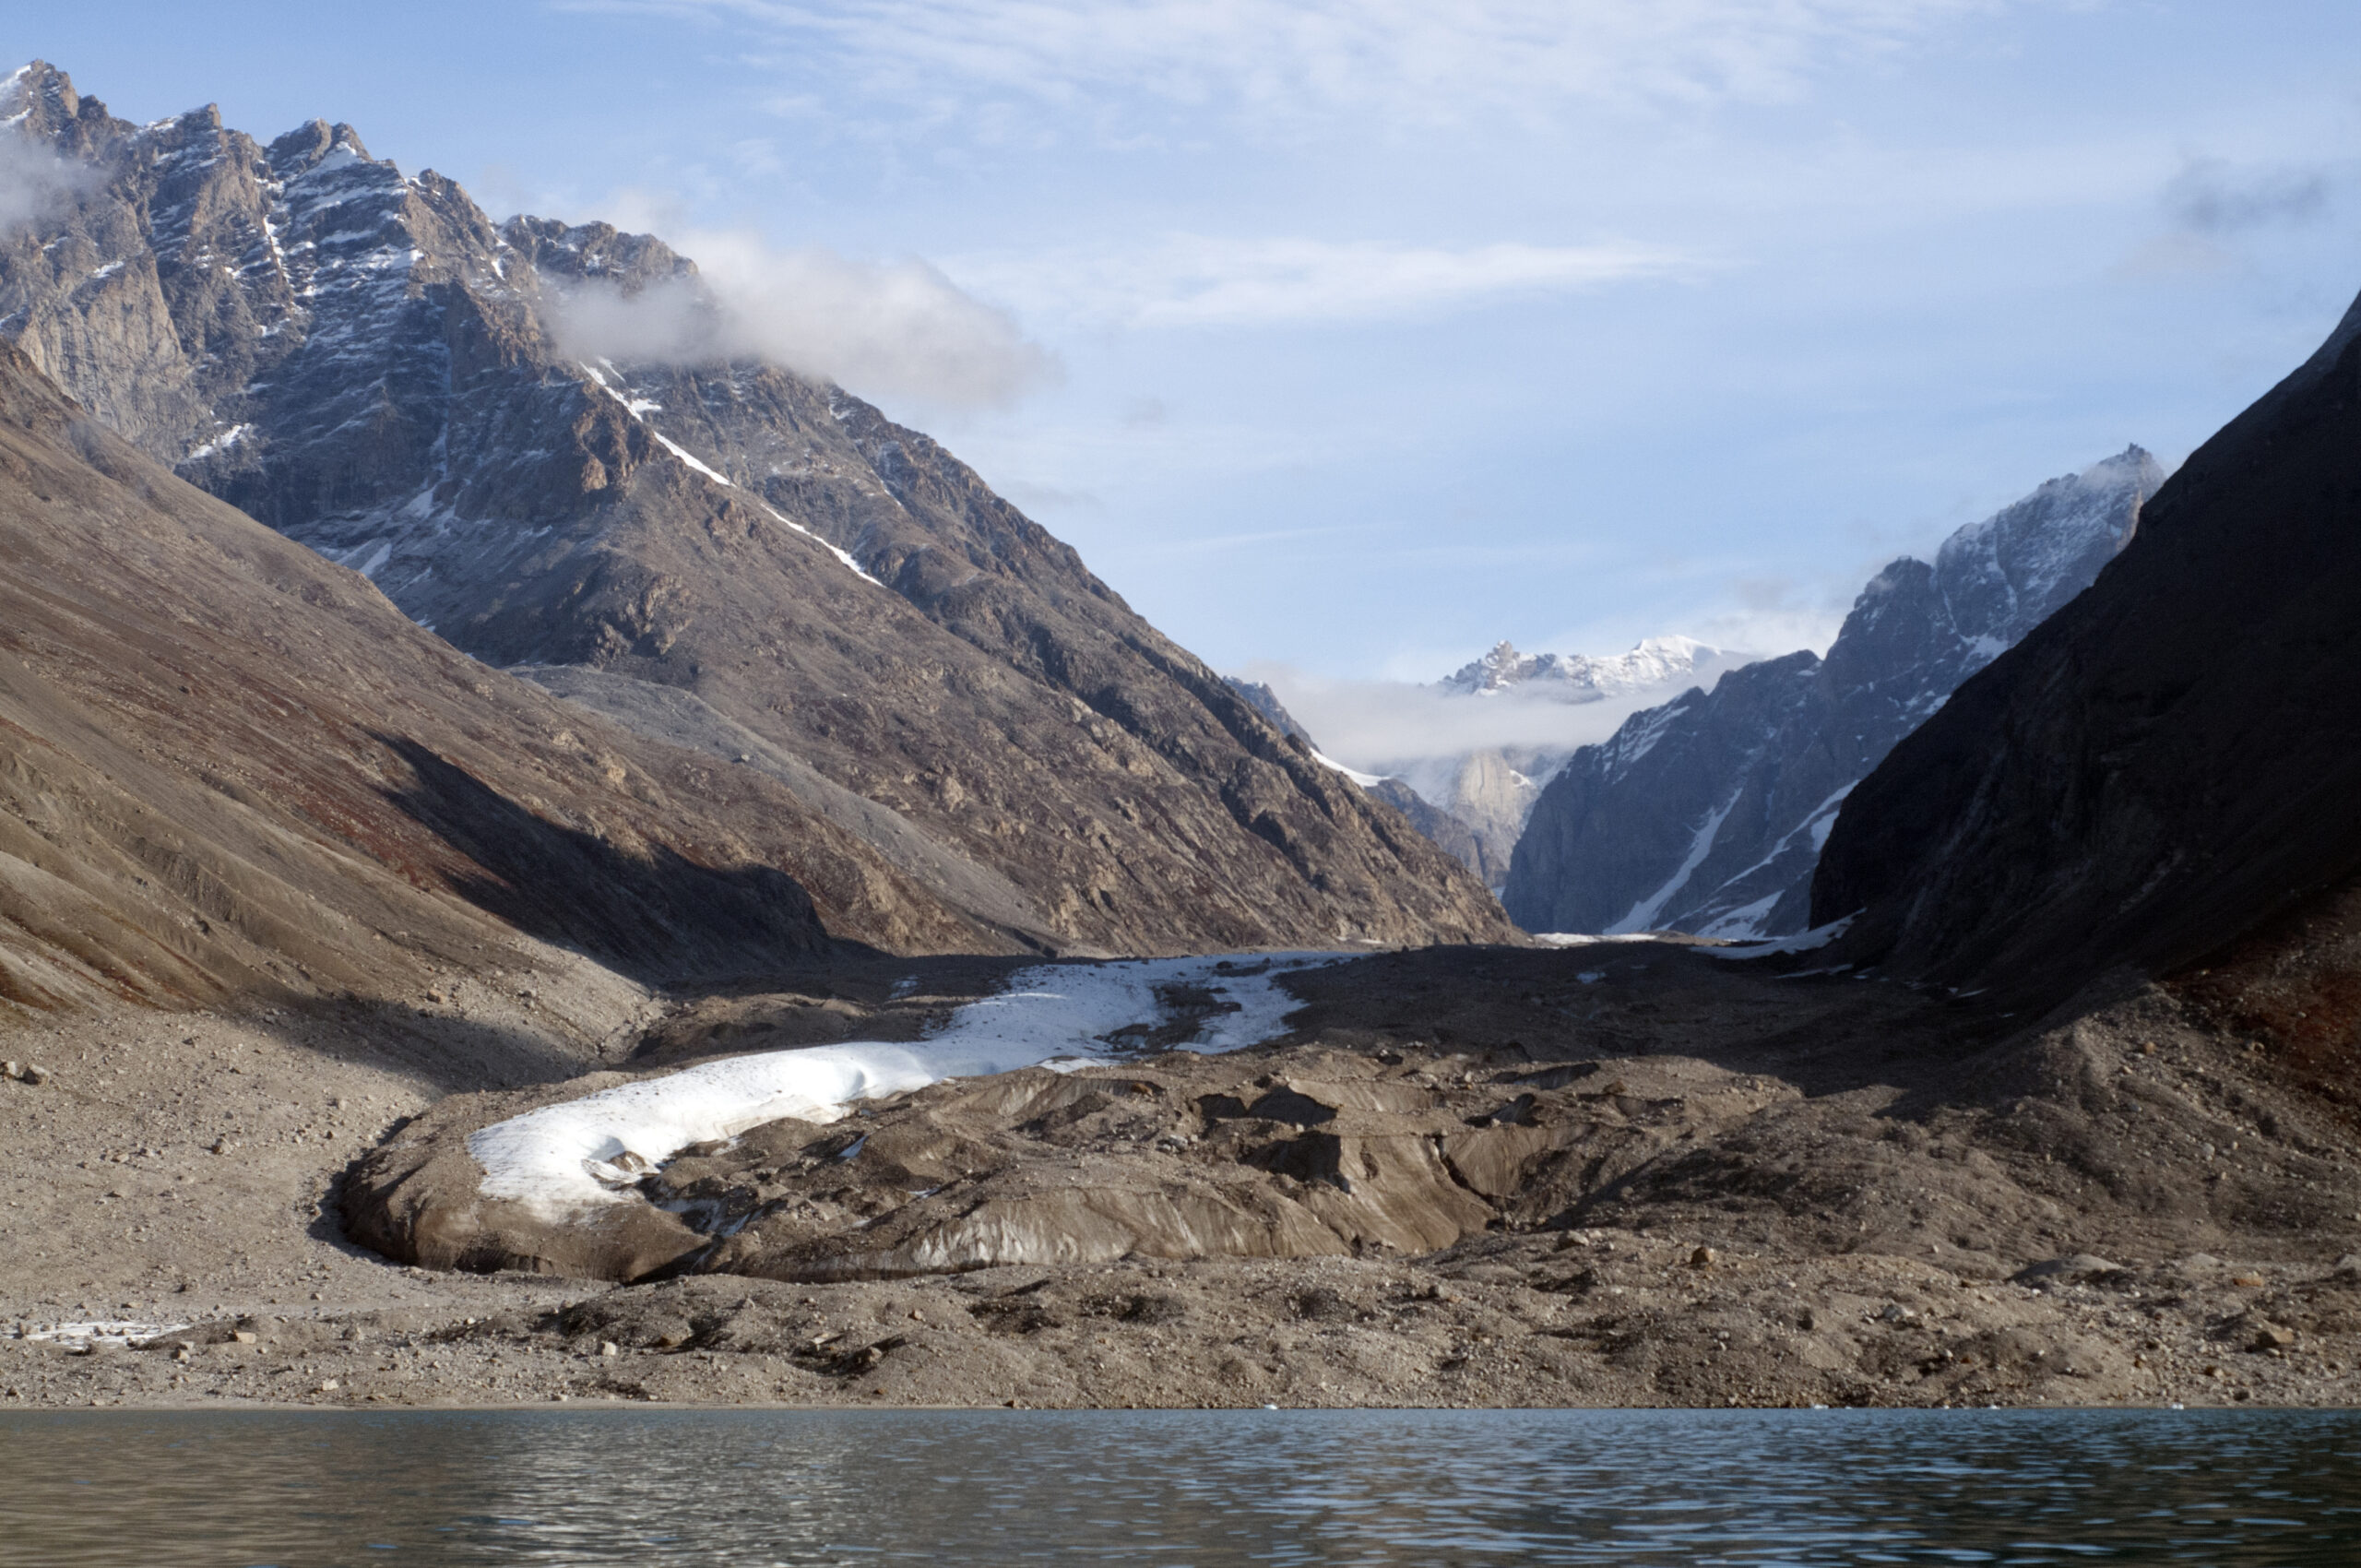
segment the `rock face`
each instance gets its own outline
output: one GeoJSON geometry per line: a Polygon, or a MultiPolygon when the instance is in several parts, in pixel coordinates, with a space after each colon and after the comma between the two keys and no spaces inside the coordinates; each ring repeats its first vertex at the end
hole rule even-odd
{"type": "Polygon", "coordinates": [[[12,77],[0,116],[88,175],[0,246],[0,332],[148,454],[286,535],[365,574],[409,616],[489,664],[595,671],[605,714],[676,728],[678,705],[634,698],[618,681],[681,694],[767,743],[783,784],[809,775],[876,808],[836,817],[886,824],[904,868],[936,861],[985,873],[996,900],[978,917],[1064,951],[1505,938],[1510,930],[1482,888],[1388,810],[1315,761],[936,444],[840,389],[748,359],[686,364],[613,362],[566,337],[569,300],[627,301],[654,284],[698,299],[694,267],[652,238],[521,218],[496,228],[452,182],[373,159],[350,127],[314,123],[262,146],[204,110],[143,128],[115,120],[47,65],[12,77]]]}
{"type": "Polygon", "coordinates": [[[2078,475],[2051,481],[2023,501],[1946,539],[1932,566],[1907,557],[1893,562],[1863,589],[1824,661],[1805,651],[1747,667],[1630,719],[1608,743],[1581,749],[1542,793],[1513,854],[1502,900],[1526,930],[1617,932],[1666,928],[1719,936],[1792,934],[1809,925],[1813,870],[1846,793],[1969,677],[2079,594],[2124,544],[2162,476],[2153,458],[2136,446],[2078,475]]]}
{"type": "Polygon", "coordinates": [[[1268,683],[1250,682],[1238,677],[1225,677],[1226,684],[1284,735],[1311,742],[1309,733],[1288,712],[1275,692],[1268,683]]]}
{"type": "Polygon", "coordinates": [[[1406,780],[1433,803],[1429,809],[1452,824],[1451,850],[1492,889],[1501,889],[1507,876],[1513,852],[1546,782],[1567,762],[1569,753],[1545,748],[1494,748],[1479,749],[1446,758],[1426,759],[1409,770],[1406,780]]]}
{"type": "MultiPolygon", "coordinates": [[[[1507,753],[1489,749],[1451,760],[1455,770],[1442,781],[1430,776],[1426,785],[1449,804],[1435,805],[1403,778],[1387,776],[1362,787],[1401,813],[1415,829],[1495,889],[1506,872],[1507,857],[1539,787],[1514,768],[1507,753]]],[[[1227,676],[1229,686],[1285,734],[1300,740],[1318,755],[1315,741],[1286,707],[1271,685],[1227,676]]],[[[1536,768],[1543,765],[1522,754],[1518,759],[1536,768]]]]}
{"type": "Polygon", "coordinates": [[[1371,792],[1402,813],[1414,828],[1481,877],[1492,871],[1494,865],[1490,844],[1461,816],[1430,803],[1400,778],[1388,777],[1370,788],[1371,792]]]}
{"type": "Polygon", "coordinates": [[[2197,451],[2147,505],[2138,537],[2083,595],[1974,679],[1853,792],[1832,835],[1812,893],[1816,918],[1860,914],[1842,945],[1847,958],[1939,983],[2053,993],[2116,966],[2163,973],[2268,926],[2271,940],[2241,959],[2249,970],[2303,970],[2308,990],[2275,1009],[2290,1039],[2353,1051],[2355,874],[2361,870],[2361,707],[2354,699],[2361,650],[2361,305],[2316,356],[2197,451]]]}
{"type": "Polygon", "coordinates": [[[172,476],[68,402],[15,347],[0,342],[0,1014],[126,1001],[168,1008],[260,994],[400,996],[448,966],[539,965],[521,932],[646,980],[744,973],[823,949],[832,935],[905,949],[1013,949],[1011,937],[952,910],[884,858],[760,772],[647,740],[465,657],[411,624],[367,583],[172,476]]]}

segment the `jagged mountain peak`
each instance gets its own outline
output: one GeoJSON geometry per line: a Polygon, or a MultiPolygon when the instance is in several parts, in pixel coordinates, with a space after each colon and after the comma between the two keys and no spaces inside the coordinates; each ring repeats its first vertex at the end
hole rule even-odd
{"type": "Polygon", "coordinates": [[[70,152],[80,152],[113,122],[102,101],[78,93],[68,74],[47,62],[36,58],[0,79],[0,130],[14,130],[34,141],[53,143],[70,152]]]}
{"type": "Polygon", "coordinates": [[[505,220],[499,231],[504,241],[533,262],[542,273],[613,283],[628,294],[656,281],[694,279],[699,275],[695,261],[678,254],[664,240],[651,234],[628,232],[602,220],[572,225],[558,220],[519,214],[505,220]]]}
{"type": "Polygon", "coordinates": [[[690,352],[645,332],[639,348],[581,341],[582,281],[689,283],[662,307],[710,308],[691,264],[658,240],[602,224],[493,223],[456,183],[374,158],[349,126],[316,121],[270,144],[184,120],[144,128],[94,119],[82,99],[68,127],[39,134],[101,175],[35,228],[0,237],[0,328],[121,434],[250,516],[366,576],[409,616],[489,664],[564,670],[567,696],[658,733],[694,733],[742,766],[770,767],[925,883],[1037,946],[1140,950],[1505,937],[1511,928],[1471,877],[1257,714],[1211,671],[1138,618],[1079,558],[936,444],[840,388],[755,357],[719,332],[690,352]]]}
{"type": "Polygon", "coordinates": [[[79,115],[81,100],[66,73],[41,58],[34,58],[0,79],[0,111],[10,111],[6,124],[17,124],[18,114],[47,106],[64,118],[72,120],[79,115]]]}
{"type": "MultiPolygon", "coordinates": [[[[2353,1060],[2354,966],[2361,745],[2351,692],[2361,659],[2361,552],[2352,500],[2361,475],[2359,303],[2319,351],[2203,445],[2157,491],[2124,550],[2090,588],[1977,676],[1863,781],[1845,808],[1816,875],[1811,907],[1823,921],[1856,915],[1840,956],[1902,980],[1996,992],[2043,1008],[2099,975],[2181,973],[2167,983],[2211,1016],[2233,1020],[2304,1074],[2333,1075],[2353,1060]]],[[[2133,453],[2122,482],[2144,483],[2152,470],[2133,453]]]]}
{"type": "MultiPolygon", "coordinates": [[[[272,170],[283,176],[313,170],[340,152],[354,160],[375,163],[360,137],[351,125],[315,118],[270,141],[265,152],[272,170]]],[[[220,127],[217,114],[213,127],[220,127]]],[[[389,160],[385,166],[394,168],[389,160]]]]}
{"type": "Polygon", "coordinates": [[[2082,589],[2130,537],[2125,521],[2164,481],[2164,469],[2148,452],[2134,445],[2076,474],[2053,479],[1990,518],[1961,528],[1943,541],[1934,560],[1935,575],[1961,637],[1986,645],[1985,659],[2017,640],[2082,589]]]}

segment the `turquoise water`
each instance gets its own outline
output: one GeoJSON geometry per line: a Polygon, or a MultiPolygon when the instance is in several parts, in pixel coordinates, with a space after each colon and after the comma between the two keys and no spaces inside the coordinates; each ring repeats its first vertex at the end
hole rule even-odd
{"type": "Polygon", "coordinates": [[[1951,1564],[2119,1562],[2225,1564],[2361,1564],[2361,1414],[2298,1412],[810,1412],[642,1411],[30,1413],[0,1419],[0,1562],[58,1568],[217,1564],[868,1564],[879,1562],[1951,1564]]]}

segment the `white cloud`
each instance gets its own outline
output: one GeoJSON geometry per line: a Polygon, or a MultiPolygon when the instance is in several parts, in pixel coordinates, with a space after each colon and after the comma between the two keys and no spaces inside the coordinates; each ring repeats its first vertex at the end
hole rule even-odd
{"type": "Polygon", "coordinates": [[[1458,249],[1293,238],[1223,240],[1179,235],[1152,247],[950,258],[945,265],[973,288],[1032,314],[1120,326],[1153,327],[1357,322],[1436,315],[1496,300],[1699,272],[1703,264],[1669,248],[1621,242],[1583,246],[1547,246],[1502,243],[1458,249]]]}
{"type": "Polygon", "coordinates": [[[2136,245],[2111,269],[2115,277],[2134,279],[2220,278],[2238,273],[2249,264],[2244,248],[2261,230],[2305,230],[2328,216],[2356,173],[2352,161],[2232,161],[2215,156],[2186,156],[2178,172],[2163,185],[2159,198],[2166,226],[2136,245]]]}
{"type": "Polygon", "coordinates": [[[561,9],[730,20],[793,43],[789,67],[874,96],[930,104],[958,91],[1035,99],[1065,107],[1085,100],[1125,107],[1157,100],[1189,110],[1228,106],[1281,118],[1358,105],[1431,122],[1495,113],[1522,118],[1571,100],[1626,103],[1790,100],[1830,65],[1909,42],[1945,19],[2003,8],[2011,0],[1463,0],[1442,6],[1430,0],[840,0],[825,6],[789,0],[561,0],[561,9]]]}
{"type": "Polygon", "coordinates": [[[560,339],[576,355],[677,363],[753,356],[837,383],[864,397],[954,407],[1004,406],[1057,376],[1056,361],[1026,339],[1008,314],[976,300],[923,260],[862,261],[819,247],[779,249],[750,232],[669,227],[668,242],[698,263],[701,282],[655,284],[628,298],[602,286],[581,287],[559,298],[555,308],[560,339]]]}
{"type": "Polygon", "coordinates": [[[1696,624],[1700,636],[1719,646],[1750,651],[1749,658],[1771,658],[1803,649],[1824,655],[1840,631],[1847,611],[1843,605],[1822,606],[1800,604],[1749,607],[1699,617],[1696,624]]]}
{"type": "Polygon", "coordinates": [[[49,150],[0,127],[0,236],[52,214],[95,178],[85,166],[66,163],[49,150]]]}

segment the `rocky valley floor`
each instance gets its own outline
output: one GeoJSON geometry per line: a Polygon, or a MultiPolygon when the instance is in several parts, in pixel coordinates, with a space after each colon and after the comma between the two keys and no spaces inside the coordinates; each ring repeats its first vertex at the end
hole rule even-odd
{"type": "Polygon", "coordinates": [[[1191,999],[1106,1065],[933,1085],[830,1123],[778,1123],[674,1159],[629,1197],[704,1226],[702,1244],[645,1283],[419,1269],[354,1245],[342,1217],[394,1143],[451,1139],[590,1072],[646,1074],[722,1053],[919,1035],[1003,981],[1014,961],[846,958],[779,988],[667,999],[554,954],[531,972],[451,976],[401,1007],[287,1004],[235,1016],[143,1012],[33,1019],[0,1034],[16,1075],[0,1084],[0,1399],[8,1405],[463,1404],[579,1400],[1017,1406],[2344,1404],[2361,1394],[2361,1177],[2350,1110],[2307,1087],[2265,1039],[2208,1026],[2165,988],[2128,986],[2045,1019],[1999,1017],[1896,988],[1664,943],[1613,943],[1558,951],[1471,947],[1393,953],[1291,977],[1293,1034],[1234,1054],[1190,1052],[1191,999]],[[130,1345],[90,1327],[142,1324],[130,1345]]]}

